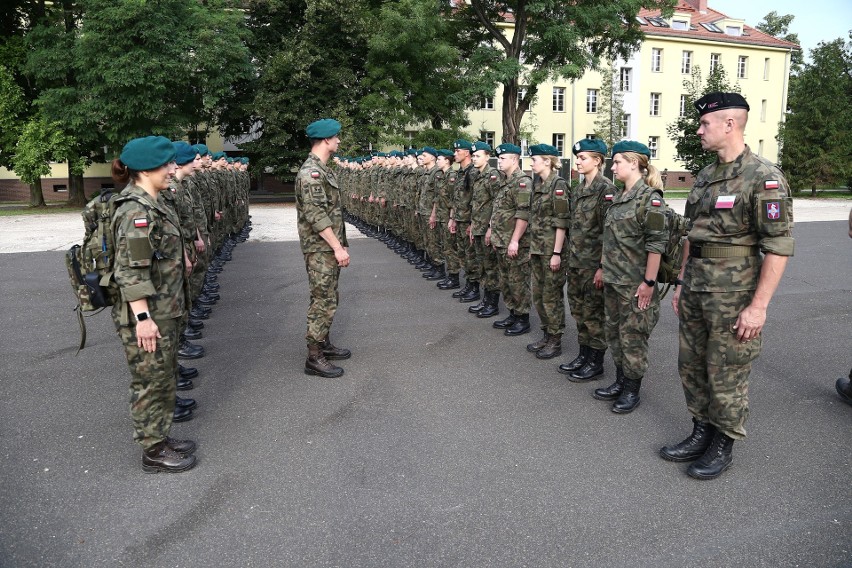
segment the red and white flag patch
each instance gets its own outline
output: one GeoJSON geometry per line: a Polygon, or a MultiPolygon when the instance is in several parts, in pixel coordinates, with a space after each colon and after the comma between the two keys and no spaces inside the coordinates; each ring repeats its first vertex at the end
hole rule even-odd
{"type": "Polygon", "coordinates": [[[658,199],[652,199],[651,201],[651,205],[655,207],[659,207],[662,205],[662,201],[658,199]]]}
{"type": "Polygon", "coordinates": [[[493,181],[497,180],[497,176],[495,175],[491,175],[490,178],[491,181],[493,181]]]}
{"type": "Polygon", "coordinates": [[[148,227],[148,222],[147,218],[136,218],[138,219],[134,219],[134,224],[135,228],[143,228],[148,227]]]}
{"type": "Polygon", "coordinates": [[[318,179],[320,177],[320,173],[317,171],[312,171],[311,173],[311,177],[314,179],[318,179]]]}
{"type": "Polygon", "coordinates": [[[564,190],[562,189],[556,189],[555,191],[555,195],[558,196],[563,196],[564,194],[564,190]]]}
{"type": "Polygon", "coordinates": [[[527,184],[524,182],[520,182],[519,185],[520,188],[523,189],[527,187],[527,184]]]}
{"type": "Polygon", "coordinates": [[[734,205],[736,197],[733,195],[724,195],[717,198],[715,209],[732,209],[734,205]]]}
{"type": "Polygon", "coordinates": [[[614,194],[605,194],[604,198],[606,202],[607,201],[613,201],[614,197],[614,194]]]}
{"type": "Polygon", "coordinates": [[[765,190],[777,190],[779,187],[779,182],[776,180],[766,180],[764,186],[765,184],[765,190]]]}

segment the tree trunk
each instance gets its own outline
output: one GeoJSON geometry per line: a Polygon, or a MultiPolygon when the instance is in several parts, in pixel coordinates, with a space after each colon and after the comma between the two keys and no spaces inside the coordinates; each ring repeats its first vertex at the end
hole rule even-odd
{"type": "Polygon", "coordinates": [[[71,161],[69,160],[68,186],[69,190],[68,205],[71,206],[84,207],[87,201],[85,194],[84,182],[83,175],[74,173],[71,168],[71,161]]]}
{"type": "Polygon", "coordinates": [[[816,196],[816,184],[813,184],[812,187],[812,196],[816,196]]]}
{"type": "Polygon", "coordinates": [[[520,123],[523,113],[517,113],[518,93],[518,87],[517,78],[503,83],[504,91],[502,105],[502,117],[503,131],[502,142],[520,145],[520,123]]]}
{"type": "Polygon", "coordinates": [[[46,205],[43,194],[42,189],[42,180],[38,179],[34,184],[30,184],[30,207],[46,207],[46,205]]]}

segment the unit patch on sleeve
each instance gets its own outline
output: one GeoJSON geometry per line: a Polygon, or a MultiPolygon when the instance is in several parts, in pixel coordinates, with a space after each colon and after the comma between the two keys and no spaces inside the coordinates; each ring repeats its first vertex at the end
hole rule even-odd
{"type": "Polygon", "coordinates": [[[766,202],[766,216],[768,220],[779,220],[781,207],[779,202],[775,201],[766,202]]]}
{"type": "Polygon", "coordinates": [[[564,194],[564,190],[562,189],[556,189],[555,191],[555,195],[558,196],[563,196],[564,194]]]}

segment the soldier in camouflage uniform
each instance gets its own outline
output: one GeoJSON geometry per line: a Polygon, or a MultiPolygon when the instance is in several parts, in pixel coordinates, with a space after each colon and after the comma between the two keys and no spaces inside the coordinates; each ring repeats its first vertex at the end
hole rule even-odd
{"type": "Polygon", "coordinates": [[[439,149],[437,163],[442,173],[438,181],[438,187],[436,193],[436,205],[435,210],[436,226],[435,231],[439,232],[440,254],[444,261],[433,273],[427,273],[426,278],[433,281],[439,281],[437,285],[448,280],[448,274],[458,274],[460,262],[456,254],[455,235],[449,233],[448,222],[455,177],[451,170],[453,159],[453,152],[445,149],[439,149]]]}
{"type": "Polygon", "coordinates": [[[435,148],[427,146],[422,149],[421,158],[423,170],[418,180],[417,192],[418,198],[417,205],[418,222],[424,249],[428,259],[415,266],[425,273],[434,272],[443,261],[440,255],[440,248],[439,233],[436,229],[437,188],[444,175],[436,163],[438,153],[435,148]]]}
{"type": "Polygon", "coordinates": [[[493,148],[485,142],[477,141],[472,147],[472,161],[477,174],[474,180],[471,201],[471,235],[480,272],[480,277],[483,287],[483,297],[479,304],[469,307],[468,311],[482,318],[492,317],[499,313],[500,282],[496,254],[486,235],[492,215],[493,201],[501,183],[499,171],[488,164],[493,148]]]}
{"type": "Polygon", "coordinates": [[[606,349],[606,339],[604,323],[603,272],[601,264],[604,218],[616,192],[615,186],[602,173],[607,152],[606,144],[598,139],[582,139],[573,146],[577,171],[584,176],[583,183],[573,190],[570,203],[571,219],[568,237],[568,275],[567,296],[571,312],[577,325],[580,353],[574,360],[557,368],[559,372],[568,375],[569,381],[582,382],[600,378],[603,373],[603,360],[606,349]]]}
{"type": "Polygon", "coordinates": [[[169,139],[151,136],[132,140],[125,145],[119,159],[113,162],[113,175],[117,183],[129,183],[120,195],[112,225],[115,241],[114,277],[122,297],[113,307],[112,316],[124,348],[132,379],[130,387],[130,411],[134,426],[134,439],[143,446],[142,470],[149,473],[186,471],[195,465],[195,442],[172,439],[168,436],[174,415],[176,390],[177,352],[181,321],[186,305],[184,281],[187,270],[180,224],[175,211],[158,198],[158,194],[167,189],[174,170],[174,149],[169,139]]]}
{"type": "Polygon", "coordinates": [[[451,213],[450,231],[456,235],[457,249],[458,254],[464,266],[466,282],[465,287],[453,293],[451,297],[458,298],[463,303],[473,302],[480,299],[480,292],[479,283],[481,276],[481,270],[471,236],[471,202],[473,190],[473,184],[478,172],[472,163],[471,156],[473,144],[463,139],[454,141],[454,158],[459,167],[456,177],[456,182],[451,213]]]}
{"type": "Polygon", "coordinates": [[[752,362],[759,355],[767,308],[784,272],[788,257],[794,253],[792,200],[784,175],[774,164],[752,153],[743,140],[750,107],[739,93],[709,93],[694,103],[700,117],[699,135],[703,150],[716,152],[718,159],[699,173],[688,199],[685,212],[691,223],[684,250],[684,260],[680,276],[682,283],[676,290],[672,302],[680,321],[678,366],[688,409],[694,421],[692,434],[680,443],[662,448],[659,454],[665,459],[678,462],[693,461],[686,473],[697,479],[714,479],[732,464],[732,443],[746,436],[745,424],[748,414],[748,381],[752,362]]]}
{"type": "Polygon", "coordinates": [[[532,293],[532,301],[539,315],[543,337],[526,347],[540,359],[549,359],[561,355],[561,339],[565,324],[564,288],[566,280],[566,273],[562,260],[570,218],[569,189],[565,180],[558,175],[559,163],[559,152],[555,147],[545,144],[530,146],[531,170],[538,176],[534,181],[529,228],[530,238],[532,293]]]}
{"type": "Polygon", "coordinates": [[[624,189],[615,196],[605,218],[601,262],[603,269],[606,338],[616,367],[616,381],[608,387],[596,389],[593,396],[600,400],[614,401],[612,411],[616,413],[630,413],[640,404],[639,390],[648,365],[648,340],[659,318],[661,300],[655,283],[662,255],[668,241],[666,206],[663,196],[660,174],[654,166],[649,164],[650,150],[643,144],[633,141],[622,141],[614,144],[612,170],[617,179],[624,183],[624,189]]]}
{"type": "Polygon", "coordinates": [[[307,334],[308,357],[305,363],[305,373],[325,377],[340,377],[344,370],[328,361],[346,359],[352,355],[349,350],[336,348],[332,343],[329,334],[339,301],[338,284],[340,269],[349,266],[348,244],[340,203],[340,191],[335,175],[326,164],[339,145],[340,122],[332,119],[322,119],[309,124],[305,131],[312,144],[312,150],[296,176],[295,187],[298,232],[307,270],[310,290],[310,303],[307,315],[307,334]]]}
{"type": "Polygon", "coordinates": [[[498,166],[501,172],[501,184],[494,199],[489,229],[486,235],[494,249],[497,257],[501,289],[505,303],[510,312],[508,317],[493,323],[494,328],[503,329],[506,336],[520,335],[530,331],[529,312],[531,300],[530,287],[530,238],[527,229],[529,221],[533,182],[520,167],[521,148],[513,144],[502,144],[495,149],[498,159],[498,166]]]}

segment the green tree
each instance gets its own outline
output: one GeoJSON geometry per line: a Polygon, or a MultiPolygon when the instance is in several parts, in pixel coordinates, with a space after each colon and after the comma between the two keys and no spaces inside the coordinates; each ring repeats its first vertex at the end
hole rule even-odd
{"type": "Polygon", "coordinates": [[[31,117],[22,130],[15,149],[15,154],[12,160],[12,168],[22,181],[30,186],[30,207],[44,207],[45,203],[43,195],[41,177],[51,173],[50,162],[62,160],[67,154],[68,148],[73,142],[62,130],[59,123],[49,121],[43,116],[38,114],[31,117]]]}
{"type": "MultiPolygon", "coordinates": [[[[767,34],[777,38],[797,44],[800,44],[798,34],[794,33],[789,33],[789,27],[796,16],[789,14],[781,16],[775,11],[771,11],[754,27],[767,34]]],[[[794,50],[791,54],[791,73],[796,74],[800,70],[803,63],[803,54],[801,50],[794,50]]]]}
{"type": "Polygon", "coordinates": [[[12,72],[4,66],[0,64],[0,166],[11,169],[15,151],[15,146],[19,137],[27,116],[28,110],[22,90],[16,82],[12,72]]]}
{"type": "Polygon", "coordinates": [[[795,80],[791,82],[788,103],[789,111],[784,122],[779,125],[778,139],[781,146],[781,164],[794,190],[810,186],[814,194],[818,185],[852,186],[852,131],[849,127],[852,121],[852,42],[839,38],[829,42],[821,42],[811,53],[812,62],[805,64],[795,80]]]}
{"type": "Polygon", "coordinates": [[[642,7],[662,10],[664,15],[671,15],[676,2],[672,0],[616,0],[609,2],[594,0],[577,0],[573,2],[557,2],[553,0],[470,0],[470,2],[449,2],[445,4],[446,14],[462,23],[460,42],[475,42],[476,46],[467,60],[464,68],[465,90],[463,94],[469,101],[478,101],[481,96],[493,96],[498,86],[503,88],[502,107],[503,141],[518,144],[522,120],[541,84],[550,79],[577,79],[604,59],[627,58],[638,48],[644,36],[635,17],[642,7]],[[514,22],[513,32],[507,34],[504,22],[514,22]],[[519,100],[520,85],[526,86],[526,95],[519,100]]]}
{"type": "Polygon", "coordinates": [[[598,116],[595,122],[595,136],[605,142],[610,149],[615,142],[622,138],[624,117],[623,96],[621,89],[619,72],[614,61],[601,71],[601,84],[598,96],[598,116]]]}
{"type": "Polygon", "coordinates": [[[702,169],[716,160],[716,154],[712,152],[707,152],[702,149],[697,132],[699,125],[699,114],[694,110],[693,103],[707,93],[719,91],[728,92],[740,92],[739,84],[729,84],[727,74],[722,65],[717,65],[709,74],[705,83],[702,77],[700,67],[695,65],[689,79],[684,80],[683,85],[686,92],[686,112],[675,121],[667,126],[667,133],[672,140],[676,140],[676,159],[682,163],[685,169],[695,175],[702,169]]]}

